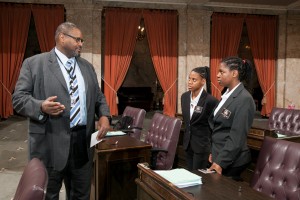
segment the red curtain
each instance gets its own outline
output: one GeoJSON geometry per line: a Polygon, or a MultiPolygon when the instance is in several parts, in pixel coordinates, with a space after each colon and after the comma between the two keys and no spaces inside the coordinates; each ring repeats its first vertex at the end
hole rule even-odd
{"type": "Polygon", "coordinates": [[[130,9],[108,8],[105,13],[105,42],[104,75],[104,93],[106,97],[112,115],[118,115],[117,102],[117,91],[120,87],[123,81],[128,70],[133,53],[136,42],[136,38],[138,31],[138,26],[140,22],[141,16],[141,10],[134,9],[130,9]]]}
{"type": "Polygon", "coordinates": [[[220,61],[224,58],[228,56],[237,56],[238,52],[239,45],[241,37],[244,19],[244,16],[240,14],[215,13],[214,13],[212,16],[212,22],[211,45],[211,56],[210,60],[211,66],[210,65],[211,71],[211,75],[212,95],[219,99],[220,99],[222,87],[218,85],[217,79],[217,75],[220,61]]]}
{"type": "Polygon", "coordinates": [[[275,68],[276,34],[277,20],[276,16],[266,16],[248,15],[246,18],[246,22],[250,44],[258,77],[259,82],[264,95],[262,103],[263,104],[261,112],[261,115],[265,116],[269,116],[275,103],[275,68]]]}
{"type": "Polygon", "coordinates": [[[164,108],[163,113],[170,116],[175,116],[176,111],[177,95],[177,71],[178,49],[178,26],[177,13],[176,11],[144,10],[143,14],[147,36],[153,63],[157,75],[161,85],[164,92],[164,108]]]}
{"type": "Polygon", "coordinates": [[[64,22],[64,6],[62,5],[39,5],[36,4],[32,5],[32,11],[35,23],[38,39],[40,46],[41,51],[43,52],[47,52],[51,50],[51,49],[55,47],[55,40],[54,38],[56,29],[58,25],[64,22]]]}
{"type": "Polygon", "coordinates": [[[11,95],[15,86],[19,73],[23,59],[27,41],[30,19],[31,14],[30,5],[22,4],[0,3],[0,50],[1,48],[0,57],[0,80],[1,84],[0,95],[0,118],[6,118],[13,114],[13,110],[12,106],[11,95]]]}

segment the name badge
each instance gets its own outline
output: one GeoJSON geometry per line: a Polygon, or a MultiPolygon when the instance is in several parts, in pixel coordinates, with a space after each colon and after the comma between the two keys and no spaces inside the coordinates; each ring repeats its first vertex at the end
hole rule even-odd
{"type": "Polygon", "coordinates": [[[231,111],[230,111],[225,108],[223,109],[221,114],[222,114],[224,118],[228,119],[230,117],[231,113],[231,111]]]}
{"type": "Polygon", "coordinates": [[[194,112],[198,113],[202,113],[203,107],[199,106],[197,106],[194,108],[194,112]]]}

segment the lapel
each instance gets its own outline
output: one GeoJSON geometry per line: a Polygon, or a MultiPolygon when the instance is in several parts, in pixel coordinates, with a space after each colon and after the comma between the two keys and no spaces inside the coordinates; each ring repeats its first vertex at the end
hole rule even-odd
{"type": "Polygon", "coordinates": [[[88,85],[89,87],[89,80],[91,80],[91,76],[90,78],[89,75],[87,68],[88,70],[88,66],[85,66],[84,63],[80,57],[76,58],[77,65],[79,66],[82,76],[84,80],[86,95],[86,108],[89,108],[90,102],[90,98],[88,98],[89,89],[88,85]]]}
{"type": "Polygon", "coordinates": [[[200,113],[198,113],[194,111],[193,116],[192,114],[191,122],[193,122],[196,118],[197,120],[196,116],[202,115],[202,114],[204,111],[204,106],[207,95],[207,93],[204,89],[203,91],[198,102],[196,107],[195,108],[199,107],[197,108],[202,109],[200,113]]]}
{"type": "Polygon", "coordinates": [[[89,81],[88,77],[89,79],[87,68],[88,67],[84,66],[84,65],[81,59],[82,58],[76,58],[77,66],[79,67],[85,83],[86,94],[88,90],[88,79],[89,81]]]}
{"type": "Polygon", "coordinates": [[[182,105],[182,111],[183,117],[186,121],[188,119],[189,122],[190,120],[190,99],[191,93],[192,92],[188,91],[187,92],[183,94],[182,105]]]}
{"type": "Polygon", "coordinates": [[[68,94],[68,90],[67,85],[66,83],[63,75],[58,62],[56,57],[54,49],[53,48],[50,52],[49,60],[49,64],[48,62],[49,69],[54,75],[61,84],[68,94]]]}
{"type": "Polygon", "coordinates": [[[223,113],[225,108],[226,110],[229,106],[239,94],[244,88],[243,84],[241,83],[236,89],[225,102],[221,108],[219,109],[214,118],[214,120],[218,118],[222,113],[222,111],[223,113]]]}

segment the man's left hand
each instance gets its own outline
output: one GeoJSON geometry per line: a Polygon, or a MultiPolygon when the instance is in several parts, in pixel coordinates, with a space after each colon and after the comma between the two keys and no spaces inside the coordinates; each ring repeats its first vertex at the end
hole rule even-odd
{"type": "Polygon", "coordinates": [[[98,122],[98,131],[97,140],[99,140],[105,136],[108,131],[109,129],[110,131],[110,126],[108,117],[104,116],[100,117],[100,118],[98,122]]]}
{"type": "Polygon", "coordinates": [[[219,164],[213,163],[212,166],[207,170],[213,171],[211,170],[215,170],[218,174],[222,174],[222,170],[221,166],[217,165],[219,164]]]}

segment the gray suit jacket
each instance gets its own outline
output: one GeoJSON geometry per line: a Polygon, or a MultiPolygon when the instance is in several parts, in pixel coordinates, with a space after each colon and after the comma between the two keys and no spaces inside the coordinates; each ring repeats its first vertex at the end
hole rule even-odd
{"type": "MultiPolygon", "coordinates": [[[[67,85],[57,61],[54,49],[49,52],[40,54],[29,58],[24,61],[21,70],[15,89],[13,96],[13,105],[16,112],[29,118],[29,150],[30,158],[37,157],[41,159],[47,167],[52,167],[57,170],[62,170],[66,165],[69,153],[70,143],[70,97],[68,92],[67,85]],[[41,105],[44,100],[51,96],[58,96],[57,101],[66,106],[63,113],[58,116],[51,116],[46,119],[39,119],[41,105]]],[[[99,87],[95,71],[92,65],[85,60],[79,57],[77,61],[84,79],[86,92],[87,124],[86,132],[87,150],[89,154],[89,159],[92,159],[94,148],[89,148],[90,144],[90,138],[95,129],[95,113],[98,117],[103,116],[110,116],[109,110],[104,96],[99,87]]]]}
{"type": "Polygon", "coordinates": [[[212,157],[213,161],[219,165],[224,169],[231,167],[236,167],[244,165],[250,162],[251,158],[250,151],[247,145],[247,135],[251,126],[253,122],[254,115],[255,109],[255,104],[253,99],[249,92],[244,88],[243,84],[240,84],[219,110],[214,117],[212,114],[209,120],[210,125],[213,131],[212,134],[212,157]]]}

